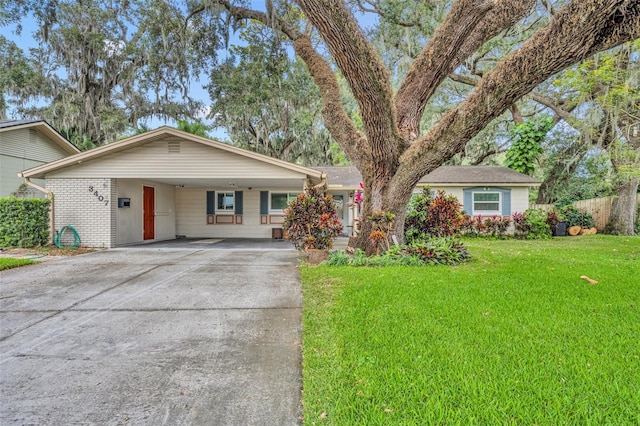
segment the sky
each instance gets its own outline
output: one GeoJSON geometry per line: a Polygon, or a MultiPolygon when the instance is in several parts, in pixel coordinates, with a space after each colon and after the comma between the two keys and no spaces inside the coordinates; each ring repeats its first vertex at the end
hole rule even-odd
{"type": "MultiPolygon", "coordinates": [[[[30,48],[37,47],[37,43],[33,37],[33,33],[37,30],[37,25],[34,17],[32,15],[23,17],[20,23],[22,27],[20,35],[16,34],[17,25],[15,24],[1,28],[2,34],[10,40],[15,42],[26,54],[30,48]]],[[[190,95],[197,100],[202,101],[205,106],[201,119],[206,124],[211,125],[212,121],[206,118],[209,111],[208,106],[210,102],[208,91],[203,87],[208,83],[208,79],[206,75],[201,75],[199,80],[193,80],[191,83],[190,95]]],[[[175,121],[156,118],[152,118],[145,123],[148,128],[153,129],[165,125],[174,126],[178,125],[175,121]]],[[[367,27],[375,23],[375,17],[371,14],[361,14],[356,16],[363,26],[367,27]]],[[[223,128],[218,128],[210,131],[209,136],[215,139],[224,140],[230,139],[223,128]]],[[[250,0],[250,6],[252,9],[265,10],[265,0],[250,0]]],[[[227,51],[223,49],[218,51],[219,56],[222,60],[226,57],[227,51]]],[[[229,45],[239,42],[237,35],[232,36],[229,45]]],[[[11,116],[11,111],[9,111],[10,118],[22,118],[20,117],[11,116]]]]}

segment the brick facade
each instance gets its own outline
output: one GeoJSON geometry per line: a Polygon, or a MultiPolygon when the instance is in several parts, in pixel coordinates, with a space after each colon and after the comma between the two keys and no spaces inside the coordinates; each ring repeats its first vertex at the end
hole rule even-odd
{"type": "MultiPolygon", "coordinates": [[[[64,179],[52,178],[46,180],[46,188],[54,193],[54,222],[56,233],[64,226],[69,225],[77,230],[83,246],[112,248],[116,246],[117,218],[117,187],[115,179],[101,178],[90,178],[64,179]]],[[[73,235],[65,233],[64,243],[73,235]]]]}

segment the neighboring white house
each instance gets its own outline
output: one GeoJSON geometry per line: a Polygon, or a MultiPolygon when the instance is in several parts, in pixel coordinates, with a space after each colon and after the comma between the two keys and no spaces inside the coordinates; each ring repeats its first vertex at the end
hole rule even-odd
{"type": "MultiPolygon", "coordinates": [[[[529,207],[529,188],[540,186],[540,182],[531,177],[502,166],[442,166],[420,179],[414,192],[418,192],[427,184],[432,191],[441,190],[456,197],[462,203],[467,214],[471,215],[494,216],[509,216],[516,212],[523,212],[529,207]]],[[[343,167],[315,167],[315,169],[326,173],[328,182],[328,190],[344,207],[342,214],[343,222],[351,234],[354,219],[359,216],[358,206],[353,203],[354,194],[359,190],[362,177],[353,165],[343,167]]]]}
{"type": "Polygon", "coordinates": [[[57,231],[67,225],[73,226],[79,233],[83,245],[98,247],[111,247],[142,242],[173,239],[179,236],[198,238],[272,238],[274,228],[281,230],[284,218],[283,211],[289,200],[301,192],[306,185],[326,185],[326,176],[320,171],[300,166],[167,127],[157,129],[66,158],[23,171],[22,177],[45,180],[44,186],[54,194],[54,226],[57,231]]]}
{"type": "Polygon", "coordinates": [[[529,206],[529,188],[540,186],[540,182],[531,177],[503,166],[441,166],[421,179],[419,183],[420,187],[427,185],[433,190],[443,190],[447,193],[456,196],[463,206],[466,213],[475,216],[479,215],[486,216],[509,216],[516,212],[524,212],[529,206]]]}
{"type": "MultiPolygon", "coordinates": [[[[25,180],[17,175],[23,170],[44,164],[79,153],[78,149],[47,123],[41,120],[0,120],[0,197],[21,193],[36,197],[44,197],[44,193],[33,188],[25,187],[25,180]]],[[[44,180],[33,180],[37,185],[44,186],[44,180]]]]}

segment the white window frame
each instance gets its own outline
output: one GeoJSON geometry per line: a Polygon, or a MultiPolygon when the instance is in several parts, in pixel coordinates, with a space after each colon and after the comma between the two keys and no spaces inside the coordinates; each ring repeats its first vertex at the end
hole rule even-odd
{"type": "Polygon", "coordinates": [[[270,191],[269,194],[269,200],[268,198],[269,204],[269,214],[282,214],[284,213],[284,209],[274,209],[272,206],[272,196],[278,194],[286,194],[287,196],[287,206],[291,201],[291,200],[297,197],[297,195],[301,192],[279,191],[270,191]]]}
{"type": "Polygon", "coordinates": [[[223,212],[227,213],[229,212],[233,213],[235,210],[235,192],[216,191],[215,194],[216,199],[215,202],[215,209],[216,213],[219,212],[223,212]],[[229,196],[231,196],[232,200],[231,206],[226,205],[220,208],[220,198],[225,199],[229,196]]]}
{"type": "Polygon", "coordinates": [[[472,194],[472,205],[473,215],[481,215],[485,216],[494,215],[502,215],[502,193],[499,191],[473,191],[472,194]],[[475,201],[475,194],[498,194],[498,201],[475,201]],[[476,202],[481,203],[497,203],[499,209],[495,210],[476,210],[476,202]]]}

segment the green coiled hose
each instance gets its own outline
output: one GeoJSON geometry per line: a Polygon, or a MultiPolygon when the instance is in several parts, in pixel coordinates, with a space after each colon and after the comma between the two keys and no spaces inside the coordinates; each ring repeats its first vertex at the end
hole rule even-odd
{"type": "Polygon", "coordinates": [[[75,228],[69,225],[61,227],[60,231],[55,234],[54,239],[54,243],[56,247],[61,248],[65,247],[78,248],[81,242],[80,237],[78,233],[75,228]],[[68,230],[72,232],[74,236],[74,243],[70,246],[62,246],[61,241],[63,235],[66,230],[68,230]]]}

